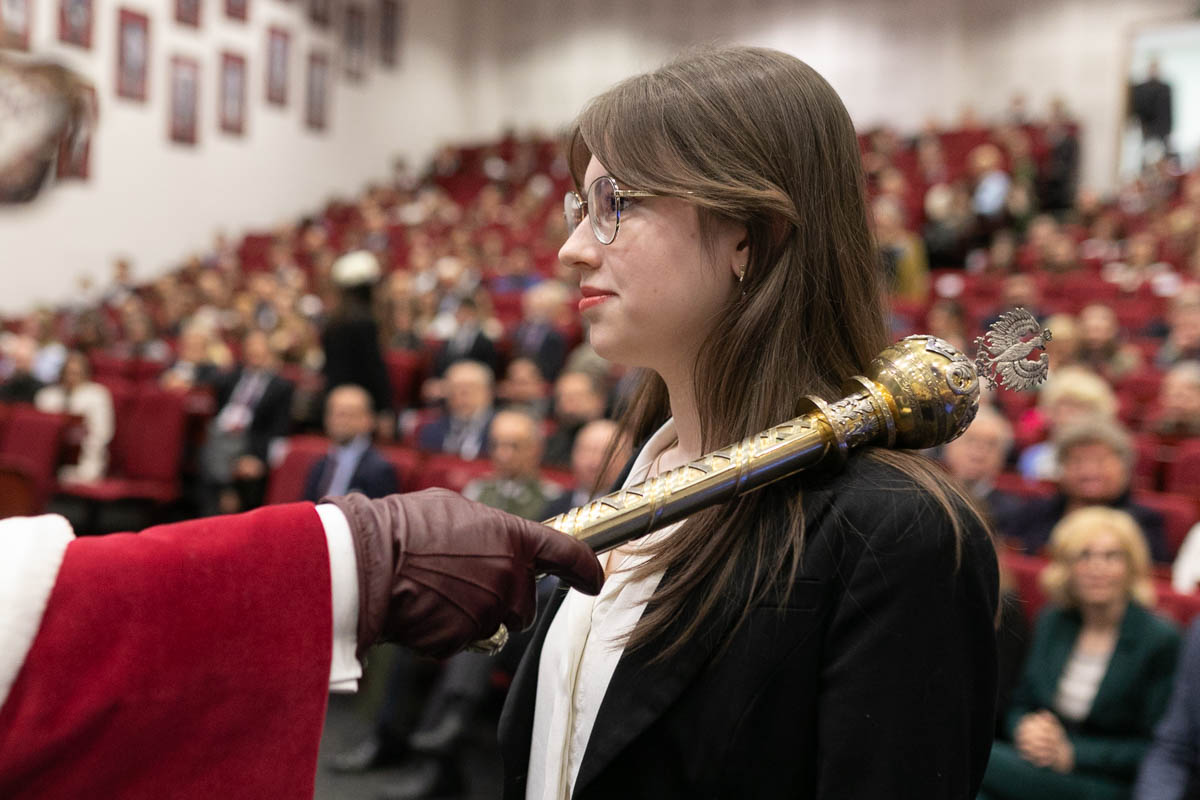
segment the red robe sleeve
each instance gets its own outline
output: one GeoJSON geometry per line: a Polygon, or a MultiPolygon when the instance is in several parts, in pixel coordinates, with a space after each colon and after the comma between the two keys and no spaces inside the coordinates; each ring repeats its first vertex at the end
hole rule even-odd
{"type": "Polygon", "coordinates": [[[332,643],[331,588],[326,538],[313,504],[296,504],[148,529],[140,533],[76,539],[68,548],[37,635],[0,714],[0,798],[57,798],[312,798],[318,747],[326,707],[332,643]]]}

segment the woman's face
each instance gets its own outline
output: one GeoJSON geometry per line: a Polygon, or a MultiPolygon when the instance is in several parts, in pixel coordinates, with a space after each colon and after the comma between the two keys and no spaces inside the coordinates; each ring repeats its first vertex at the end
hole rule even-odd
{"type": "MultiPolygon", "coordinates": [[[[628,199],[621,212],[619,230],[613,243],[605,246],[598,241],[585,217],[558,252],[562,264],[578,272],[583,299],[580,303],[581,314],[589,326],[591,344],[600,356],[623,365],[648,367],[661,373],[678,370],[681,364],[689,365],[718,316],[738,290],[737,273],[748,257],[743,227],[730,223],[718,223],[710,249],[703,245],[696,206],[670,196],[628,199]]],[[[607,171],[594,157],[585,174],[584,189],[607,171]]],[[[618,184],[621,189],[639,189],[618,184]]]]}
{"type": "Polygon", "coordinates": [[[1070,576],[1072,593],[1081,606],[1108,606],[1127,599],[1130,581],[1130,569],[1128,555],[1119,537],[1108,530],[1098,530],[1090,536],[1086,545],[1075,557],[1070,566],[1070,576]]]}

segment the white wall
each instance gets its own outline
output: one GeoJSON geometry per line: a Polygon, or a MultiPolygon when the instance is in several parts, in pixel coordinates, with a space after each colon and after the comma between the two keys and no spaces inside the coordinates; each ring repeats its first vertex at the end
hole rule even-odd
{"type": "Polygon", "coordinates": [[[347,83],[340,70],[338,26],[325,32],[307,23],[307,3],[252,0],[247,24],[225,19],[222,0],[204,0],[200,31],[173,22],[173,0],[95,0],[96,18],[91,51],[57,43],[57,0],[35,0],[33,52],[55,57],[92,79],[99,93],[101,118],[92,144],[90,181],[56,185],[30,207],[6,207],[0,215],[0,312],[21,312],[38,302],[59,302],[71,297],[82,272],[106,282],[114,255],[131,253],[137,277],[153,277],[210,244],[218,228],[237,234],[248,228],[265,228],[319,208],[330,195],[354,193],[368,181],[386,176],[396,154],[423,160],[437,144],[460,136],[463,124],[459,68],[460,2],[411,3],[404,18],[400,65],[392,72],[380,66],[374,53],[364,83],[347,83]],[[117,6],[122,5],[150,15],[151,56],[148,103],[137,103],[114,96],[117,6]],[[168,141],[168,63],[175,54],[197,58],[201,64],[199,143],[192,149],[168,141]],[[239,139],[220,132],[217,120],[217,71],[222,48],[244,53],[248,62],[247,134],[239,139]],[[304,93],[308,54],[314,47],[329,53],[334,65],[328,128],[323,134],[310,131],[304,125],[304,93]],[[267,28],[278,24],[292,32],[288,107],[266,105],[264,71],[267,28]]]}
{"type": "Polygon", "coordinates": [[[763,0],[732,3],[721,0],[607,0],[512,0],[476,4],[469,20],[473,55],[468,124],[480,134],[493,133],[508,125],[554,128],[565,123],[586,99],[623,77],[655,66],[687,42],[721,41],[770,46],[796,54],[822,73],[839,92],[860,129],[884,121],[911,133],[930,115],[949,121],[969,102],[986,118],[1001,113],[1016,90],[1026,93],[1032,110],[1043,115],[1051,97],[1061,94],[1084,125],[1083,181],[1102,190],[1114,184],[1118,134],[1123,114],[1128,38],[1135,23],[1185,14],[1193,9],[1190,0],[763,0]]]}

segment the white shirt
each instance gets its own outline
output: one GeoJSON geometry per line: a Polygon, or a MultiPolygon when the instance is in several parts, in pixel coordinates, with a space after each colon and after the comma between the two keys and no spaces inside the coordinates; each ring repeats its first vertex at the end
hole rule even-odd
{"type": "MultiPolygon", "coordinates": [[[[569,800],[601,705],[624,648],[625,637],[634,628],[663,576],[660,571],[639,581],[630,579],[630,570],[646,560],[637,551],[670,535],[681,522],[636,541],[635,551],[620,562],[620,568],[609,577],[599,595],[594,598],[570,589],[549,629],[540,656],[533,731],[531,741],[526,800],[569,800]]],[[[624,485],[628,487],[643,482],[658,456],[676,441],[674,421],[669,419],[648,441],[635,462],[624,485]]],[[[622,558],[615,550],[600,558],[622,558]]]]}

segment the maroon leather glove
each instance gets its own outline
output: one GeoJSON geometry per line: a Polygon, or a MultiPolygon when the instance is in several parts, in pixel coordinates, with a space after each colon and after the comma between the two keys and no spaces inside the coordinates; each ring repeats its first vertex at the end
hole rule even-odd
{"type": "Polygon", "coordinates": [[[603,570],[589,546],[549,528],[466,499],[451,490],[431,489],[370,500],[359,493],[321,499],[340,508],[348,521],[357,557],[360,599],[358,626],[359,654],[380,639],[401,644],[428,655],[446,658],[474,641],[490,637],[502,623],[514,631],[528,628],[536,613],[535,575],[542,573],[556,574],[567,584],[590,595],[598,593],[604,581],[603,570]]]}

